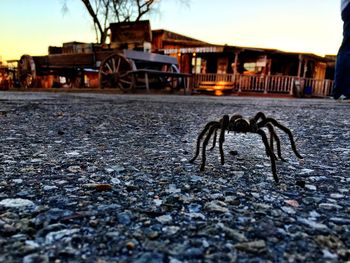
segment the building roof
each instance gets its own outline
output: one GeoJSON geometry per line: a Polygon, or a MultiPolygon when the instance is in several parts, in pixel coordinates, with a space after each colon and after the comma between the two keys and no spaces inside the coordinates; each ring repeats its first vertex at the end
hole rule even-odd
{"type": "Polygon", "coordinates": [[[165,43],[170,43],[183,46],[183,48],[162,49],[166,54],[181,52],[179,53],[190,53],[194,52],[199,53],[210,53],[225,52],[244,51],[261,52],[261,53],[278,54],[303,55],[304,57],[312,59],[316,59],[320,61],[329,62],[335,62],[335,56],[320,56],[312,53],[298,52],[294,52],[284,51],[272,48],[264,48],[244,46],[222,45],[214,44],[206,42],[183,35],[163,29],[156,30],[152,30],[152,35],[162,35],[163,41],[165,43]]]}
{"type": "Polygon", "coordinates": [[[162,29],[157,29],[159,30],[152,30],[152,35],[162,35],[163,37],[163,41],[165,42],[169,42],[186,45],[199,45],[197,46],[212,45],[208,43],[197,39],[196,39],[183,35],[170,31],[162,29]]]}

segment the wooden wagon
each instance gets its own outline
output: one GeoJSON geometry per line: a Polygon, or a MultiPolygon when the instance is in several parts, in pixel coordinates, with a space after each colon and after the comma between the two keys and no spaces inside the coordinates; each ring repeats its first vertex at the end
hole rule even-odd
{"type": "Polygon", "coordinates": [[[153,53],[147,51],[151,45],[151,33],[150,26],[148,21],[141,21],[136,23],[119,23],[111,24],[111,43],[107,46],[79,43],[76,42],[68,43],[61,48],[51,48],[50,54],[46,56],[37,56],[23,55],[18,63],[18,73],[20,82],[23,87],[29,87],[35,85],[35,81],[40,76],[46,76],[51,75],[62,76],[68,79],[71,86],[78,87],[82,85],[84,74],[91,72],[98,74],[99,88],[118,88],[124,91],[131,91],[138,87],[144,87],[148,90],[153,86],[162,88],[168,86],[172,88],[183,87],[186,89],[186,79],[190,76],[179,72],[177,58],[165,55],[153,53]]]}

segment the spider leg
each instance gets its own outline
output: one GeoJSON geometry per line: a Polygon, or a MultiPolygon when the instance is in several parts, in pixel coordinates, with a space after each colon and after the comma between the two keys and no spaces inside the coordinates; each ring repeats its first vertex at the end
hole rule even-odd
{"type": "Polygon", "coordinates": [[[188,162],[193,163],[195,161],[199,154],[200,150],[200,143],[203,137],[207,132],[212,125],[217,124],[219,123],[216,121],[212,121],[208,123],[207,123],[202,131],[198,136],[196,146],[196,151],[194,157],[188,162]]]}
{"type": "Polygon", "coordinates": [[[265,120],[266,119],[266,115],[262,112],[258,112],[255,116],[254,119],[256,122],[260,120],[259,119],[265,120]]]}
{"type": "MultiPolygon", "coordinates": [[[[266,126],[268,129],[270,133],[270,147],[272,152],[274,153],[274,149],[273,142],[275,139],[277,147],[277,152],[279,159],[285,162],[286,161],[281,155],[281,153],[280,140],[273,127],[274,126],[269,123],[267,123],[266,126]]],[[[275,159],[277,159],[276,157],[275,159]]]]}
{"type": "MultiPolygon", "coordinates": [[[[273,142],[273,138],[276,142],[277,146],[277,153],[279,158],[283,161],[285,161],[285,160],[281,155],[281,153],[280,140],[273,127],[274,126],[269,123],[266,123],[266,127],[269,129],[270,135],[270,146],[273,153],[274,151],[273,142]]],[[[265,120],[267,119],[266,115],[262,112],[258,112],[255,116],[254,119],[257,121],[261,120],[265,120]]]]}
{"type": "Polygon", "coordinates": [[[217,128],[214,133],[213,140],[213,144],[211,148],[208,150],[213,150],[214,149],[216,145],[217,135],[217,128]]]}
{"type": "MultiPolygon", "coordinates": [[[[270,144],[268,144],[268,147],[265,147],[265,151],[267,156],[270,157],[271,153],[274,160],[278,159],[277,158],[273,150],[273,138],[270,134],[270,144]]],[[[266,132],[262,130],[264,133],[266,132]]]]}
{"type": "MultiPolygon", "coordinates": [[[[271,124],[267,123],[266,126],[266,128],[268,128],[270,136],[270,144],[269,146],[273,155],[274,159],[277,160],[277,158],[274,152],[274,141],[275,135],[277,136],[271,124]]],[[[265,120],[266,119],[266,115],[262,112],[258,112],[250,121],[250,123],[253,129],[255,128],[255,129],[264,128],[258,126],[258,122],[261,118],[261,120],[265,120]],[[253,128],[253,125],[257,127],[255,127],[253,128]]],[[[266,148],[266,153],[268,157],[269,155],[269,153],[266,148]]]]}
{"type": "Polygon", "coordinates": [[[261,136],[266,149],[266,152],[270,153],[268,154],[270,158],[271,164],[271,166],[273,177],[276,183],[280,182],[279,181],[279,179],[277,175],[276,168],[275,160],[274,155],[272,152],[270,147],[269,146],[267,137],[264,131],[260,129],[258,129],[257,132],[261,136]]]}
{"type": "Polygon", "coordinates": [[[292,149],[295,154],[298,158],[303,159],[303,158],[299,153],[296,148],[296,147],[292,133],[288,128],[281,124],[276,120],[272,118],[267,118],[263,120],[258,124],[259,129],[260,128],[267,125],[267,123],[271,123],[273,125],[279,128],[285,132],[289,137],[292,149]]]}
{"type": "Polygon", "coordinates": [[[211,126],[206,137],[203,142],[202,149],[202,162],[200,168],[201,171],[204,171],[206,159],[206,148],[211,137],[214,131],[220,128],[220,124],[218,123],[216,123],[211,126]]]}
{"type": "Polygon", "coordinates": [[[224,115],[222,119],[221,128],[221,130],[219,140],[219,147],[221,159],[221,163],[223,166],[224,162],[224,159],[223,144],[225,140],[225,137],[224,137],[226,129],[228,128],[230,119],[228,115],[224,115]]]}
{"type": "Polygon", "coordinates": [[[273,134],[274,132],[272,128],[271,130],[272,126],[273,125],[267,125],[266,127],[268,128],[270,135],[270,146],[271,152],[272,152],[275,159],[276,161],[277,159],[277,158],[274,152],[274,138],[273,134]]]}

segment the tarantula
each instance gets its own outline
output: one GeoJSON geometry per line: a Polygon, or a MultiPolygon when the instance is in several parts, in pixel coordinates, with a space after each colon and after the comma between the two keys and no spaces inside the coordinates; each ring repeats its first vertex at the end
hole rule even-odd
{"type": "Polygon", "coordinates": [[[200,149],[200,144],[202,139],[206,135],[202,145],[202,162],[200,168],[201,172],[205,169],[206,155],[206,149],[210,139],[213,135],[213,144],[210,149],[214,148],[216,144],[218,130],[220,130],[219,139],[219,148],[221,160],[221,164],[224,164],[224,159],[223,144],[225,140],[225,131],[229,132],[244,133],[256,133],[260,135],[265,146],[266,154],[270,158],[273,177],[276,183],[278,183],[279,179],[277,175],[275,161],[277,158],[274,152],[274,140],[276,143],[278,156],[282,161],[286,161],[281,156],[280,140],[275,131],[275,126],[288,134],[291,145],[293,151],[298,158],[303,159],[303,158],[299,153],[296,148],[292,133],[289,129],[281,124],[276,120],[274,118],[266,117],[263,112],[258,112],[255,117],[248,120],[242,117],[242,115],[236,114],[230,118],[228,115],[224,115],[219,121],[212,121],[207,124],[197,138],[197,142],[195,156],[189,161],[193,163],[199,155],[200,149]],[[270,135],[270,142],[269,142],[266,134],[263,128],[268,128],[270,135]]]}

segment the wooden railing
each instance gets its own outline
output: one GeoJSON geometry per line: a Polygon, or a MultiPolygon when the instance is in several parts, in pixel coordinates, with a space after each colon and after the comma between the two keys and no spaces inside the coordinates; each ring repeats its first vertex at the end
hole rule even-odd
{"type": "Polygon", "coordinates": [[[329,96],[332,90],[333,82],[332,80],[324,79],[298,78],[300,77],[292,76],[272,75],[266,76],[235,74],[218,74],[211,73],[207,74],[195,74],[193,78],[194,83],[193,84],[194,89],[200,86],[200,82],[217,82],[221,81],[233,83],[233,92],[250,92],[273,93],[288,94],[292,95],[295,87],[297,87],[309,95],[321,97],[329,96]]]}

